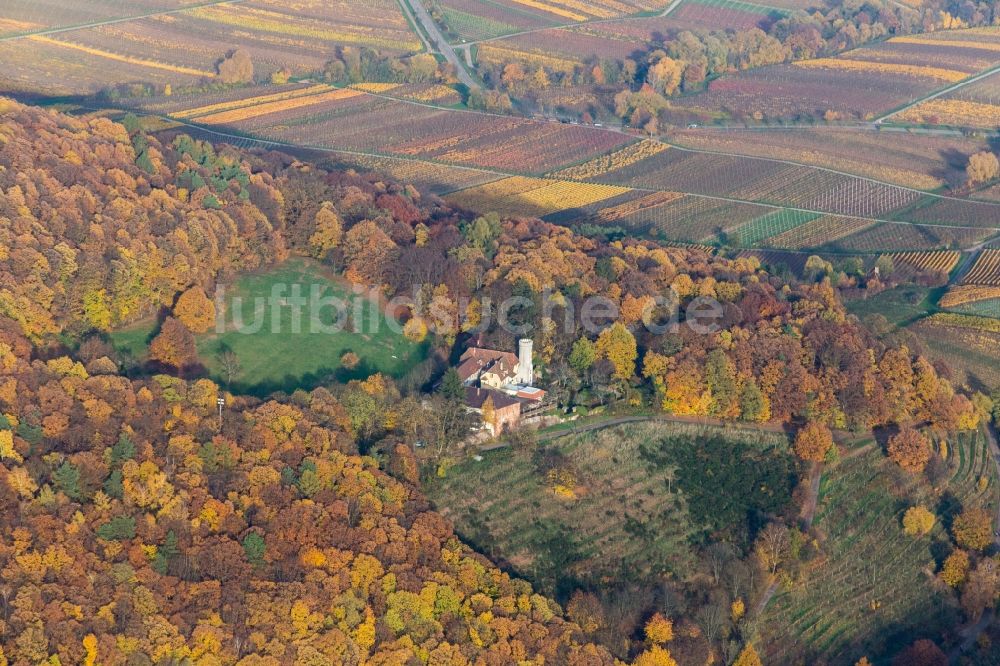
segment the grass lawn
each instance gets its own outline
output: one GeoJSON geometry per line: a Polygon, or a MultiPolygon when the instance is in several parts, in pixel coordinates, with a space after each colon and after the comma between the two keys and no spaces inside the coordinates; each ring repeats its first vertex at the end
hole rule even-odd
{"type": "Polygon", "coordinates": [[[939,311],[937,304],[947,287],[931,289],[914,285],[903,285],[886,291],[867,299],[856,299],[845,302],[848,311],[862,319],[868,315],[879,314],[885,316],[890,323],[898,327],[902,327],[924,317],[939,311]]]}
{"type": "MultiPolygon", "coordinates": [[[[199,358],[212,378],[225,384],[225,376],[220,363],[220,354],[228,348],[239,358],[241,371],[229,387],[235,392],[264,395],[280,390],[290,392],[298,388],[308,389],[327,381],[345,381],[379,372],[398,378],[403,376],[427,357],[427,345],[413,343],[390,328],[377,302],[359,296],[355,304],[350,286],[328,276],[319,263],[295,257],[267,271],[240,276],[226,291],[225,331],[221,333],[214,330],[196,337],[199,358]],[[300,292],[307,300],[314,286],[324,296],[337,296],[349,304],[347,325],[337,332],[323,332],[312,327],[308,307],[302,307],[299,316],[284,295],[290,293],[291,285],[299,285],[300,292]],[[346,352],[354,352],[361,360],[354,369],[343,367],[340,360],[346,352]],[[270,298],[275,285],[286,288],[277,298],[270,298]],[[235,313],[243,323],[242,331],[234,323],[235,313]],[[378,320],[378,326],[367,324],[378,320]]],[[[116,347],[143,359],[148,341],[154,332],[155,324],[148,322],[113,333],[112,339],[116,347]]],[[[337,314],[331,306],[319,311],[319,321],[328,327],[337,321],[337,314]]]]}
{"type": "Polygon", "coordinates": [[[915,538],[902,533],[901,517],[910,504],[893,493],[893,466],[877,447],[828,466],[822,481],[814,526],[819,533],[825,555],[806,576],[805,583],[780,590],[768,605],[760,622],[766,663],[815,663],[821,658],[830,664],[852,664],[864,654],[874,661],[894,652],[916,639],[935,635],[958,622],[954,597],[943,593],[931,578],[949,549],[946,528],[954,515],[966,506],[997,507],[997,482],[985,439],[978,433],[965,433],[949,441],[949,477],[941,494],[932,494],[926,487],[916,490],[922,501],[938,515],[938,522],[929,537],[915,538]],[[979,489],[980,476],[989,479],[987,489],[979,489]]]}
{"type": "Polygon", "coordinates": [[[711,475],[718,481],[716,496],[729,512],[712,511],[719,515],[739,515],[741,523],[754,503],[769,501],[756,495],[761,483],[729,484],[734,469],[756,478],[762,466],[745,464],[747,455],[787,462],[787,438],[781,434],[751,432],[689,424],[637,423],[558,438],[530,453],[505,449],[485,453],[483,461],[467,460],[448,470],[446,477],[431,479],[425,489],[438,509],[455,521],[456,529],[465,540],[506,567],[530,578],[549,593],[564,596],[579,583],[607,581],[651,581],[662,572],[684,577],[698,570],[696,547],[709,531],[720,529],[705,512],[711,500],[700,490],[711,475]],[[547,471],[569,469],[576,480],[575,498],[558,493],[547,471]]]}

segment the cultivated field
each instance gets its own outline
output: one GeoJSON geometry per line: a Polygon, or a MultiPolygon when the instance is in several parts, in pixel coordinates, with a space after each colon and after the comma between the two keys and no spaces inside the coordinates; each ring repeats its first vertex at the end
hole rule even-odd
{"type": "Polygon", "coordinates": [[[70,2],[63,0],[12,0],[3,4],[3,15],[0,19],[0,37],[4,37],[60,28],[70,27],[129,17],[140,16],[151,13],[176,10],[195,3],[196,0],[74,0],[70,2]]]}
{"type": "Polygon", "coordinates": [[[987,148],[986,141],[973,138],[866,131],[833,127],[790,129],[721,130],[705,127],[691,130],[678,130],[669,134],[670,141],[687,147],[792,161],[841,171],[913,188],[933,191],[945,186],[965,185],[965,166],[968,156],[987,148]]]}
{"type": "Polygon", "coordinates": [[[921,272],[929,271],[948,274],[957,266],[961,258],[961,253],[957,251],[942,251],[938,252],[910,252],[890,253],[885,255],[892,260],[896,269],[909,268],[921,272]]]}
{"type": "Polygon", "coordinates": [[[494,211],[506,216],[517,217],[540,217],[569,209],[576,209],[628,193],[628,188],[570,181],[517,177],[512,177],[472,188],[450,195],[447,199],[451,204],[475,211],[494,211]]]}
{"type": "MultiPolygon", "coordinates": [[[[220,358],[222,351],[231,350],[239,360],[242,370],[232,383],[232,389],[242,393],[265,395],[277,390],[291,391],[298,388],[309,388],[334,378],[340,381],[381,372],[399,378],[424,359],[426,350],[390,329],[383,316],[377,331],[362,325],[378,316],[378,304],[368,299],[359,300],[362,318],[355,317],[351,290],[346,285],[328,278],[321,266],[303,259],[292,259],[266,272],[244,275],[226,289],[226,303],[239,306],[238,317],[245,327],[242,331],[234,323],[234,311],[226,312],[226,330],[221,335],[214,330],[196,337],[199,358],[214,379],[227,384],[220,358]],[[303,298],[308,298],[314,284],[326,295],[343,299],[352,308],[349,321],[340,332],[325,333],[310,329],[308,309],[302,308],[298,326],[301,333],[294,335],[294,311],[284,299],[291,296],[292,285],[299,285],[303,298]],[[350,350],[362,359],[356,368],[344,368],[339,359],[350,350]],[[285,287],[284,295],[277,302],[270,299],[274,286],[285,287]]],[[[115,345],[139,358],[144,358],[146,345],[154,331],[150,322],[112,334],[115,345]]],[[[334,308],[325,308],[320,314],[321,323],[328,326],[338,321],[334,308]]]]}
{"type": "Polygon", "coordinates": [[[603,154],[633,142],[629,136],[588,127],[455,110],[425,103],[393,99],[384,95],[405,94],[381,85],[374,95],[357,88],[376,89],[372,86],[343,89],[297,86],[288,95],[278,86],[242,90],[238,100],[230,93],[204,96],[182,103],[170,98],[145,101],[144,107],[201,124],[300,145],[419,159],[431,162],[538,175],[603,154]]]}
{"type": "Polygon", "coordinates": [[[706,92],[683,100],[678,106],[689,112],[704,113],[711,119],[721,110],[734,117],[759,120],[789,118],[871,119],[1000,64],[1000,29],[978,29],[967,31],[951,31],[923,36],[894,38],[876,45],[853,50],[836,57],[802,61],[791,64],[770,66],[724,76],[712,82],[706,92]]]}
{"type": "Polygon", "coordinates": [[[966,433],[949,439],[947,463],[951,474],[944,493],[935,493],[908,480],[911,490],[938,513],[938,521],[930,537],[914,538],[902,533],[901,515],[911,505],[900,496],[893,465],[874,444],[825,469],[814,525],[825,557],[821,557],[806,575],[806,583],[782,588],[767,607],[760,623],[765,639],[766,663],[813,663],[821,657],[829,664],[852,664],[864,654],[872,658],[894,651],[918,637],[934,634],[934,625],[953,626],[959,617],[953,600],[941,593],[931,578],[937,567],[934,542],[946,539],[943,523],[964,507],[981,506],[995,509],[997,502],[997,478],[985,439],[980,433],[966,433]],[[979,486],[984,477],[988,486],[979,486]]]}
{"type": "Polygon", "coordinates": [[[976,285],[1000,286],[1000,249],[985,249],[979,256],[975,264],[968,274],[964,277],[963,284],[976,285]]]}
{"type": "MultiPolygon", "coordinates": [[[[942,313],[921,320],[910,328],[927,344],[933,358],[945,361],[955,374],[956,380],[979,390],[988,392],[1000,385],[1000,316],[988,311],[967,315],[952,313],[942,313]]],[[[991,301],[983,301],[984,308],[991,306],[991,301]]]]}
{"type": "Polygon", "coordinates": [[[562,23],[569,21],[583,21],[609,18],[662,10],[669,4],[669,0],[497,0],[497,4],[501,5],[512,11],[527,11],[545,18],[562,23]]]}
{"type": "MultiPolygon", "coordinates": [[[[94,93],[123,82],[151,84],[160,91],[168,84],[177,87],[215,80],[217,63],[237,47],[249,52],[258,78],[285,67],[298,75],[319,71],[339,46],[370,47],[386,53],[406,54],[421,51],[421,42],[394,0],[367,0],[360,2],[309,0],[251,0],[246,2],[219,4],[164,2],[168,9],[195,5],[177,13],[150,15],[156,10],[124,9],[115,17],[141,16],[145,18],[8,41],[0,43],[0,58],[6,65],[0,73],[0,85],[7,89],[65,94],[94,93]]],[[[56,16],[73,16],[60,9],[54,11],[56,16]]],[[[125,6],[111,2],[89,4],[125,6]]],[[[70,26],[86,22],[70,20],[70,26]]]]}
{"type": "MultiPolygon", "coordinates": [[[[1000,71],[957,89],[945,95],[921,103],[898,114],[893,120],[919,124],[995,129],[1000,123],[1000,71]]],[[[917,43],[934,44],[946,43],[967,50],[969,42],[998,51],[997,41],[1000,28],[980,28],[954,33],[909,37],[910,41],[917,43]]],[[[987,59],[984,53],[982,59],[987,59]]]]}

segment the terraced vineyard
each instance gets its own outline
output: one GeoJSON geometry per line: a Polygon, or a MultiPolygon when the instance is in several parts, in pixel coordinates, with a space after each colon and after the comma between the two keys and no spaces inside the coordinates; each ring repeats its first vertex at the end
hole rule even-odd
{"type": "Polygon", "coordinates": [[[899,648],[918,637],[934,633],[936,627],[953,626],[958,618],[956,604],[937,589],[931,579],[937,566],[931,544],[946,537],[942,523],[965,506],[981,506],[996,509],[998,485],[985,437],[979,433],[964,433],[949,441],[947,462],[951,473],[944,494],[934,495],[926,488],[914,489],[939,516],[931,536],[917,539],[903,534],[900,517],[910,504],[894,494],[892,465],[874,445],[867,447],[827,468],[821,484],[819,503],[814,525],[820,536],[825,556],[808,575],[806,584],[780,590],[766,609],[761,624],[764,629],[769,663],[812,663],[822,655],[831,664],[852,664],[864,654],[871,658],[899,648]],[[980,487],[980,479],[986,479],[986,488],[980,487]]]}
{"type": "MultiPolygon", "coordinates": [[[[430,485],[427,492],[440,510],[455,521],[458,532],[491,556],[549,586],[587,571],[593,576],[615,573],[639,581],[664,571],[685,572],[696,566],[690,538],[703,527],[691,517],[700,500],[679,491],[691,470],[680,469],[675,476],[651,461],[644,449],[664,440],[676,447],[721,446],[728,442],[735,450],[744,447],[755,450],[785,452],[775,454],[779,460],[788,454],[785,435],[677,424],[652,423],[627,425],[581,435],[560,438],[536,453],[501,450],[485,454],[484,461],[467,460],[430,485]],[[574,478],[572,491],[558,490],[549,477],[564,482],[568,474],[574,478]],[[564,471],[550,476],[551,469],[564,471]]],[[[734,488],[733,498],[743,495],[734,488]]]]}

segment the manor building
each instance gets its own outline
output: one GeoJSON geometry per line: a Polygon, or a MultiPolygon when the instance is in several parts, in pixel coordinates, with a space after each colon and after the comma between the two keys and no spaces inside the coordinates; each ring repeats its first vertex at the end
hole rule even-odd
{"type": "Polygon", "coordinates": [[[470,411],[483,415],[485,410],[484,427],[494,435],[518,426],[523,413],[541,404],[545,396],[545,391],[534,386],[535,378],[533,362],[533,341],[527,337],[518,341],[518,354],[479,347],[470,347],[462,354],[456,369],[461,380],[466,387],[466,406],[470,411]]]}

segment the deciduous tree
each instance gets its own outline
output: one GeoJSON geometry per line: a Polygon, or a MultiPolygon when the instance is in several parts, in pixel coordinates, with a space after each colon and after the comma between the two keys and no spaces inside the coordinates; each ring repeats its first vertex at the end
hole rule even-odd
{"type": "Polygon", "coordinates": [[[954,520],[952,527],[952,534],[956,541],[961,547],[973,550],[983,550],[993,542],[992,516],[989,512],[981,508],[971,507],[966,509],[958,516],[954,520]]]}
{"type": "Polygon", "coordinates": [[[191,331],[195,333],[204,333],[210,330],[215,323],[216,313],[215,305],[200,286],[193,286],[182,293],[178,299],[173,309],[174,316],[191,331]]]}
{"type": "Polygon", "coordinates": [[[164,322],[159,333],[150,344],[149,355],[151,359],[176,369],[182,369],[197,362],[197,352],[193,334],[183,323],[172,317],[168,317],[164,322]]]}
{"type": "Polygon", "coordinates": [[[808,423],[797,432],[795,440],[794,448],[797,455],[804,460],[816,462],[823,461],[834,444],[832,433],[826,425],[813,421],[808,423]]]}
{"type": "Polygon", "coordinates": [[[917,505],[909,508],[905,513],[902,521],[905,533],[912,536],[922,536],[929,533],[933,527],[935,522],[935,515],[925,507],[917,505]]]}
{"type": "Polygon", "coordinates": [[[912,428],[905,428],[890,438],[888,444],[888,453],[890,458],[906,471],[915,474],[921,472],[926,466],[931,456],[930,444],[926,437],[918,431],[912,428]]]}

